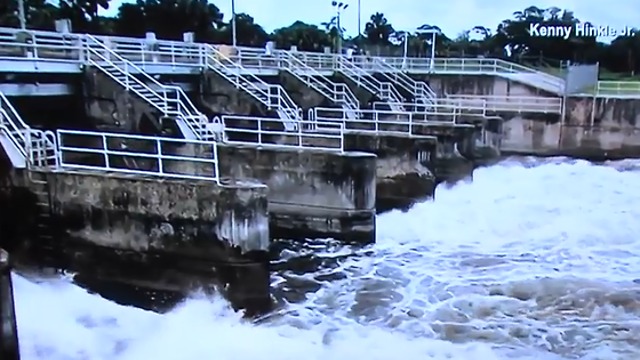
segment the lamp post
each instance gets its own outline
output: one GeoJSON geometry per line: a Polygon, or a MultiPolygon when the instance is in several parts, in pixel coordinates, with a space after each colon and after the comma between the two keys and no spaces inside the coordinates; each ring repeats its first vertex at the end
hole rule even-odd
{"type": "Polygon", "coordinates": [[[338,32],[338,36],[337,51],[340,55],[342,52],[342,44],[343,30],[341,24],[341,14],[347,7],[348,9],[348,4],[341,2],[336,1],[332,1],[331,5],[335,8],[336,14],[335,18],[336,20],[336,25],[338,32]]]}
{"type": "Polygon", "coordinates": [[[361,22],[361,0],[358,0],[357,3],[357,10],[358,22],[357,20],[358,28],[358,38],[360,37],[362,33],[361,22]]]}
{"type": "Polygon", "coordinates": [[[232,44],[234,48],[237,46],[237,36],[236,17],[235,4],[235,0],[231,0],[232,21],[232,44]]]}
{"type": "Polygon", "coordinates": [[[403,54],[402,69],[406,68],[406,64],[408,53],[408,45],[410,32],[404,32],[404,37],[403,54]]]}
{"type": "Polygon", "coordinates": [[[25,7],[24,0],[18,0],[18,9],[20,25],[21,29],[26,29],[26,24],[25,7]]]}
{"type": "Polygon", "coordinates": [[[440,31],[435,28],[431,27],[425,29],[421,27],[422,28],[418,28],[418,33],[425,34],[431,34],[431,44],[430,65],[430,69],[433,70],[435,61],[435,54],[436,36],[439,32],[440,31]]]}

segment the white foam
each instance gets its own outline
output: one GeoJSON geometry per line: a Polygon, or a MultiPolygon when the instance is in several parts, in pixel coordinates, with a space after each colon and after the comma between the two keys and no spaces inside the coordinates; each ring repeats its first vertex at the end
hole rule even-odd
{"type": "Polygon", "coordinates": [[[474,181],[438,191],[436,201],[417,205],[407,213],[393,212],[378,218],[378,243],[361,256],[343,260],[340,268],[348,277],[328,282],[304,304],[292,305],[271,321],[259,326],[245,323],[219,299],[192,298],[169,314],[162,315],[120,306],[85,292],[64,280],[36,284],[15,275],[20,338],[24,359],[235,359],[352,359],[359,357],[370,359],[559,359],[563,358],[606,359],[640,358],[635,339],[640,338],[640,310],[634,278],[639,274],[640,234],[640,173],[628,170],[634,166],[596,166],[580,161],[565,163],[555,160],[534,163],[530,158],[524,164],[509,162],[475,171],[474,181]]]}

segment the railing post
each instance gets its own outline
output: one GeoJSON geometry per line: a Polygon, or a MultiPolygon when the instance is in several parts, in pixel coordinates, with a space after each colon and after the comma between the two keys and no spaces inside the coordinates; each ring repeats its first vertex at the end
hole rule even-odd
{"type": "Polygon", "coordinates": [[[162,141],[160,139],[156,139],[156,144],[158,160],[158,168],[159,174],[163,175],[164,173],[162,145],[162,141]]]}
{"type": "Polygon", "coordinates": [[[102,144],[104,157],[105,163],[105,167],[108,171],[110,169],[110,165],[109,156],[108,152],[107,139],[105,134],[101,134],[102,144]]]}
{"type": "Polygon", "coordinates": [[[146,46],[141,41],[140,46],[142,66],[146,68],[146,56],[147,58],[146,46]]]}
{"type": "Polygon", "coordinates": [[[220,177],[219,168],[218,153],[217,144],[218,143],[215,142],[211,143],[214,162],[215,180],[217,184],[220,184],[220,177]]]}
{"type": "Polygon", "coordinates": [[[298,134],[298,147],[301,148],[302,148],[302,124],[300,124],[297,126],[298,134]]]}
{"type": "Polygon", "coordinates": [[[262,119],[258,119],[258,145],[262,146],[262,119]]]}
{"type": "Polygon", "coordinates": [[[32,38],[32,42],[34,58],[37,59],[38,59],[38,52],[37,39],[36,41],[37,36],[33,36],[32,38]]]}
{"type": "Polygon", "coordinates": [[[126,62],[124,62],[124,71],[126,75],[125,78],[125,88],[127,91],[130,90],[129,78],[130,78],[129,74],[128,63],[126,62]]]}

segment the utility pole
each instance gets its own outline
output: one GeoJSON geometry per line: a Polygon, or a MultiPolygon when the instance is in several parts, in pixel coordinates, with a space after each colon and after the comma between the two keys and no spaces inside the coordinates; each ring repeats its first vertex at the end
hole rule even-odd
{"type": "Polygon", "coordinates": [[[232,16],[232,44],[234,48],[237,46],[237,36],[236,17],[235,4],[235,0],[231,0],[232,16]]]}
{"type": "Polygon", "coordinates": [[[357,5],[357,10],[358,22],[357,20],[358,28],[358,36],[359,38],[362,34],[361,21],[361,0],[358,0],[357,5]]]}
{"type": "Polygon", "coordinates": [[[24,0],[18,0],[18,9],[20,25],[21,29],[26,29],[26,24],[25,7],[24,0]]]}
{"type": "Polygon", "coordinates": [[[342,11],[346,9],[348,6],[348,4],[341,2],[335,1],[335,0],[331,3],[334,8],[335,8],[336,12],[336,25],[338,33],[337,51],[340,55],[342,52],[342,47],[343,31],[341,23],[341,15],[342,11]]]}

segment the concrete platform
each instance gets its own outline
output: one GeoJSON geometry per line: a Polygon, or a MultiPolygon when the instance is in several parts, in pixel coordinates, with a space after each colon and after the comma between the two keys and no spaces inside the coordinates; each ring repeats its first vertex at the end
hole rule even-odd
{"type": "Polygon", "coordinates": [[[240,308],[268,308],[270,303],[268,259],[269,238],[267,208],[267,187],[263,184],[244,181],[219,185],[211,181],[203,181],[137,177],[83,172],[14,171],[4,178],[4,186],[0,187],[0,229],[3,233],[2,244],[16,248],[44,248],[67,257],[71,270],[80,271],[91,267],[95,260],[92,255],[95,248],[110,249],[114,253],[126,254],[137,263],[151,266],[161,259],[190,270],[202,272],[201,279],[229,287],[235,305],[240,308]]]}
{"type": "Polygon", "coordinates": [[[274,238],[294,239],[317,238],[333,238],[341,241],[364,244],[375,242],[376,156],[371,153],[355,151],[340,152],[322,151],[308,149],[300,150],[288,148],[258,148],[251,146],[225,145],[219,147],[221,173],[234,179],[255,178],[267,184],[269,191],[270,234],[274,238]]]}

